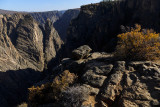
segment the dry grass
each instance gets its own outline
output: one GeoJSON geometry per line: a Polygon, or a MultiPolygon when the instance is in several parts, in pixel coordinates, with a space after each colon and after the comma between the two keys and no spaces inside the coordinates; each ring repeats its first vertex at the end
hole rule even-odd
{"type": "Polygon", "coordinates": [[[68,107],[66,106],[71,107],[80,107],[84,101],[88,100],[89,95],[89,91],[88,88],[81,86],[75,86],[68,88],[68,89],[62,92],[63,98],[63,103],[65,107],[68,107]]]}

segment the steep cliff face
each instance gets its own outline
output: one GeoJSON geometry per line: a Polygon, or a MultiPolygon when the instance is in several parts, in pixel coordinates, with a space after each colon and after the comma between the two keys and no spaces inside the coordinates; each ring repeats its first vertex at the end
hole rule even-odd
{"type": "Polygon", "coordinates": [[[70,51],[78,47],[79,46],[86,44],[90,45],[94,51],[106,51],[110,52],[114,50],[114,48],[116,45],[116,39],[117,34],[121,32],[120,26],[123,25],[128,26],[132,26],[137,23],[142,25],[143,28],[152,28],[156,30],[157,31],[159,31],[160,23],[159,25],[160,20],[159,15],[160,11],[159,7],[160,1],[156,0],[126,0],[120,2],[118,1],[106,2],[98,4],[94,4],[83,6],[82,5],[80,13],[79,15],[76,19],[72,20],[68,30],[67,43],[66,42],[67,49],[70,49],[70,51]]]}
{"type": "Polygon", "coordinates": [[[3,107],[11,107],[23,102],[27,100],[27,96],[28,90],[27,88],[31,87],[35,82],[39,81],[42,76],[41,75],[45,65],[47,66],[48,62],[56,57],[63,43],[55,29],[54,30],[53,25],[49,20],[46,24],[46,28],[44,29],[29,15],[17,14],[13,14],[15,15],[0,15],[0,105],[3,107]]]}
{"type": "Polygon", "coordinates": [[[7,18],[7,25],[6,23],[7,30],[7,34],[10,38],[13,44],[15,45],[17,37],[16,30],[17,26],[19,23],[20,19],[24,19],[24,15],[16,13],[17,14],[9,15],[10,14],[4,16],[7,18]]]}
{"type": "Polygon", "coordinates": [[[30,68],[40,71],[44,70],[43,69],[44,62],[43,59],[43,43],[42,41],[43,37],[42,32],[39,28],[37,23],[30,17],[31,18],[26,18],[30,16],[25,16],[20,14],[16,14],[12,16],[9,15],[5,16],[4,15],[1,19],[1,71],[14,70],[30,68]]]}
{"type": "Polygon", "coordinates": [[[64,42],[66,40],[67,32],[68,27],[72,19],[76,18],[78,15],[80,11],[80,9],[69,9],[71,10],[67,10],[60,18],[60,19],[55,22],[54,25],[55,28],[62,39],[64,42]]]}
{"type": "Polygon", "coordinates": [[[27,15],[25,15],[24,18],[24,20],[20,20],[19,24],[18,25],[16,30],[17,34],[16,47],[17,50],[23,58],[28,62],[25,64],[32,68],[34,68],[39,71],[43,71],[44,65],[43,48],[43,35],[41,29],[40,29],[38,24],[37,23],[31,16],[27,15]]]}
{"type": "Polygon", "coordinates": [[[43,71],[44,67],[44,63],[48,63],[52,58],[56,57],[57,53],[60,49],[63,43],[61,39],[56,31],[53,27],[53,25],[51,21],[47,21],[46,24],[45,29],[44,31],[42,27],[29,15],[16,14],[12,15],[1,15],[0,19],[1,27],[0,31],[1,37],[0,35],[1,49],[1,57],[0,61],[4,63],[0,64],[1,71],[14,70],[22,69],[31,68],[38,71],[43,71]]]}
{"type": "MultiPolygon", "coordinates": [[[[70,49],[69,52],[71,52],[71,51],[79,46],[86,44],[90,45],[94,51],[99,51],[104,49],[105,46],[105,48],[114,46],[110,46],[116,43],[116,41],[112,39],[117,36],[116,35],[119,29],[119,26],[122,24],[124,16],[123,9],[124,8],[121,8],[122,3],[108,2],[106,2],[106,3],[86,5],[87,6],[82,6],[81,9],[79,16],[71,22],[70,26],[69,26],[67,34],[68,34],[67,38],[67,42],[66,45],[68,50],[68,48],[70,49]]],[[[111,48],[106,50],[110,51],[113,49],[111,48]]]]}
{"type": "Polygon", "coordinates": [[[11,23],[6,21],[8,20],[6,19],[10,19],[10,16],[5,16],[1,15],[0,22],[0,45],[1,43],[0,48],[0,71],[14,70],[21,69],[19,68],[23,69],[27,67],[25,63],[27,62],[24,59],[18,52],[12,43],[12,42],[9,36],[8,35],[13,27],[15,27],[14,24],[16,23],[12,22],[14,23],[12,27],[10,25],[8,29],[7,27],[7,24],[11,23]]]}
{"type": "Polygon", "coordinates": [[[127,0],[125,6],[126,17],[125,18],[126,20],[124,21],[126,25],[130,25],[135,23],[139,23],[139,24],[143,25],[143,27],[151,28],[159,32],[160,30],[159,31],[160,25],[160,6],[159,8],[160,1],[158,0],[140,0],[142,1],[136,0],[127,0]]]}
{"type": "Polygon", "coordinates": [[[44,40],[45,46],[44,51],[45,57],[45,61],[47,65],[49,62],[51,62],[52,59],[56,57],[61,48],[63,44],[63,42],[59,36],[57,32],[53,26],[53,23],[48,19],[45,25],[45,42],[44,40]]]}

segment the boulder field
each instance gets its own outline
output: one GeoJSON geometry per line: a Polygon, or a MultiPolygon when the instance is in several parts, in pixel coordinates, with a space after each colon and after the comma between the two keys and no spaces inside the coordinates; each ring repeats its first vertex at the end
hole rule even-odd
{"type": "Polygon", "coordinates": [[[125,61],[118,61],[114,58],[112,54],[110,54],[103,52],[99,52],[89,53],[88,51],[89,47],[85,45],[76,49],[72,52],[74,57],[72,58],[67,58],[63,59],[61,64],[53,69],[53,74],[60,74],[67,70],[71,73],[78,75],[77,80],[73,85],[80,84],[80,87],[83,87],[89,91],[89,93],[88,100],[84,101],[82,105],[86,107],[90,107],[91,104],[92,106],[93,107],[151,107],[160,105],[160,65],[158,62],[144,61],[133,61],[129,62],[125,61]]]}

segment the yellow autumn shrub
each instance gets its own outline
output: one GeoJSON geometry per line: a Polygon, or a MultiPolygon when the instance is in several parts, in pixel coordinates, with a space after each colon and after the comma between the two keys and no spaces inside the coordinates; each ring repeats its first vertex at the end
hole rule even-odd
{"type": "Polygon", "coordinates": [[[33,107],[37,107],[37,106],[42,104],[47,103],[52,100],[53,102],[54,98],[54,93],[53,95],[52,90],[51,83],[48,83],[44,84],[40,86],[35,86],[37,87],[33,86],[30,88],[29,89],[29,93],[28,102],[29,106],[33,107]]]}
{"type": "Polygon", "coordinates": [[[59,100],[61,96],[60,96],[62,91],[69,87],[69,85],[73,83],[77,77],[75,74],[71,73],[67,70],[66,70],[61,74],[59,75],[54,78],[53,82],[49,83],[43,84],[40,86],[33,86],[30,88],[29,89],[29,93],[28,102],[31,107],[38,107],[36,106],[40,105],[48,103],[53,103],[58,101],[59,100]]]}
{"type": "Polygon", "coordinates": [[[115,57],[120,59],[123,60],[156,60],[160,58],[160,40],[159,33],[154,32],[152,29],[141,29],[141,26],[137,24],[136,23],[135,28],[132,28],[131,31],[124,33],[118,35],[119,40],[116,49],[115,53],[115,57]]]}
{"type": "Polygon", "coordinates": [[[58,100],[59,98],[60,93],[64,90],[67,90],[65,89],[69,87],[69,84],[72,84],[77,77],[75,74],[71,73],[67,70],[65,70],[62,74],[56,77],[51,85],[52,89],[53,87],[54,99],[58,100]]]}

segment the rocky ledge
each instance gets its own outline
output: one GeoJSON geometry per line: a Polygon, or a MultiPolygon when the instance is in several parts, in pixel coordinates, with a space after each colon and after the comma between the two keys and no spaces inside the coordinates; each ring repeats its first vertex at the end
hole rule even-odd
{"type": "Polygon", "coordinates": [[[88,100],[84,101],[83,105],[88,107],[88,106],[92,105],[92,107],[96,106],[103,107],[115,107],[119,106],[126,107],[147,107],[156,106],[160,105],[160,64],[155,62],[147,61],[136,61],[132,62],[120,61],[116,61],[113,57],[113,55],[106,53],[98,53],[100,52],[88,53],[86,52],[86,55],[80,56],[84,52],[79,52],[81,48],[81,51],[87,51],[85,46],[81,46],[78,50],[74,50],[74,56],[79,56],[76,58],[83,58],[83,59],[73,60],[75,59],[66,58],[62,60],[62,64],[57,67],[53,69],[54,73],[59,73],[60,69],[63,73],[63,71],[68,70],[72,73],[74,73],[78,75],[78,81],[75,82],[74,85],[78,84],[82,87],[83,87],[87,88],[90,93],[88,99],[88,100]],[[89,56],[84,59],[83,56],[89,56]]]}

